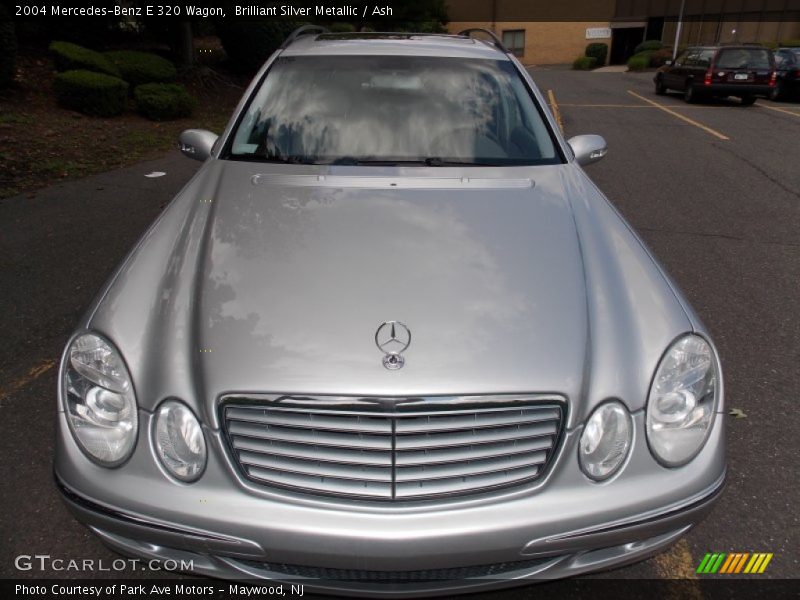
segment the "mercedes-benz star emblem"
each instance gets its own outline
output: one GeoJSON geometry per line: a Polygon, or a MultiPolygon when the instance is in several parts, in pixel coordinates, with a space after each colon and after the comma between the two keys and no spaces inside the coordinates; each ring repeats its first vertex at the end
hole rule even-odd
{"type": "Polygon", "coordinates": [[[403,367],[405,360],[402,354],[409,346],[411,342],[411,333],[409,328],[404,324],[398,321],[386,321],[380,325],[375,334],[375,341],[378,348],[385,353],[383,360],[384,367],[391,370],[399,369],[403,367]]]}

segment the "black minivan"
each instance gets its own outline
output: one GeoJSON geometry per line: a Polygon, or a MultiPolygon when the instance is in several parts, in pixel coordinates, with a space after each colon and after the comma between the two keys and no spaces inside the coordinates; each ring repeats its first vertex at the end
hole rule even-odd
{"type": "Polygon", "coordinates": [[[691,47],[683,51],[674,62],[670,61],[658,70],[654,78],[656,94],[664,94],[669,90],[682,91],[684,99],[688,102],[695,102],[702,98],[735,96],[740,98],[743,105],[750,105],[754,103],[757,95],[767,96],[776,84],[775,64],[772,53],[769,49],[756,45],[727,45],[723,46],[709,46],[691,47]]]}

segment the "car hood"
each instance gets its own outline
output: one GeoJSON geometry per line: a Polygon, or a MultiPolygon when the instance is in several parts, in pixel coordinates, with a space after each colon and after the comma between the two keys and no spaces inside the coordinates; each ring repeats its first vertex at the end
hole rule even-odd
{"type": "Polygon", "coordinates": [[[543,392],[563,394],[583,413],[596,402],[587,395],[627,396],[633,410],[641,405],[654,364],[671,338],[690,327],[678,300],[642,245],[576,166],[498,169],[485,179],[466,178],[458,169],[377,170],[364,177],[364,169],[273,165],[214,160],[208,162],[153,226],[120,269],[86,324],[115,340],[130,366],[141,407],[149,411],[164,397],[177,396],[189,401],[211,426],[217,426],[215,403],[225,393],[386,396],[451,395],[543,392]],[[412,333],[403,369],[387,371],[374,338],[379,325],[394,319],[406,324],[412,333]]]}

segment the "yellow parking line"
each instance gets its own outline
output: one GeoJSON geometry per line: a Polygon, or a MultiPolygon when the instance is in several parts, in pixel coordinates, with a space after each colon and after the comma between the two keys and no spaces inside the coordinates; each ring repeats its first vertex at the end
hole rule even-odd
{"type": "Polygon", "coordinates": [[[729,140],[730,138],[719,132],[711,128],[685,116],[663,105],[642,96],[628,89],[628,93],[660,109],[665,112],[674,116],[679,119],[692,125],[722,140],[729,140]]]}
{"type": "Polygon", "coordinates": [[[0,389],[0,401],[4,400],[4,399],[27,385],[48,371],[56,364],[56,360],[50,359],[30,369],[27,374],[13,383],[11,385],[7,390],[0,389]]]}
{"type": "Polygon", "coordinates": [[[764,104],[759,103],[755,106],[757,106],[781,113],[786,114],[800,118],[800,113],[794,112],[793,111],[764,104]]]}
{"type": "Polygon", "coordinates": [[[563,123],[559,107],[556,101],[555,96],[552,90],[548,90],[548,96],[551,110],[556,121],[562,133],[564,132],[563,123]]]}

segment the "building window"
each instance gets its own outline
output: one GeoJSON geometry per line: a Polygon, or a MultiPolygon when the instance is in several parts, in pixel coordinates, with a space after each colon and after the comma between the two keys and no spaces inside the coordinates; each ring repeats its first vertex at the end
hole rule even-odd
{"type": "Polygon", "coordinates": [[[513,54],[518,57],[522,57],[524,54],[525,40],[525,30],[506,30],[502,32],[502,41],[504,46],[513,54]]]}

